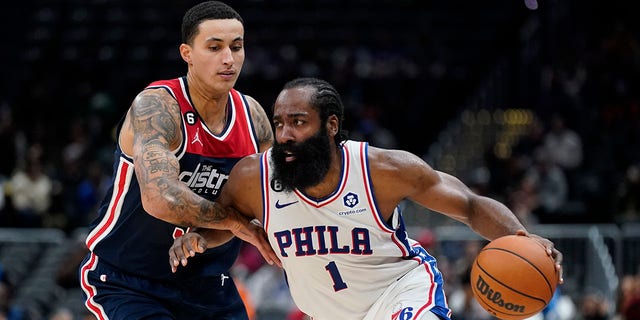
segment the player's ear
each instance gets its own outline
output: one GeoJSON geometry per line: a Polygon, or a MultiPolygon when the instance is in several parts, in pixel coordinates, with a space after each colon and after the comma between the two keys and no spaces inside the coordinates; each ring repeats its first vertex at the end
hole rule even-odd
{"type": "Polygon", "coordinates": [[[329,133],[333,136],[335,136],[338,132],[339,124],[338,117],[335,115],[333,114],[329,116],[329,117],[326,124],[327,128],[326,128],[329,133]]]}
{"type": "Polygon", "coordinates": [[[188,44],[182,43],[179,48],[179,51],[182,58],[186,63],[191,64],[191,59],[190,55],[191,51],[191,47],[188,44]]]}

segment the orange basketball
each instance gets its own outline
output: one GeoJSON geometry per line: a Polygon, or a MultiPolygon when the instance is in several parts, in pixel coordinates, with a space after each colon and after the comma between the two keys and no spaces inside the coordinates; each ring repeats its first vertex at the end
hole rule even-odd
{"type": "Polygon", "coordinates": [[[554,293],[558,280],[559,275],[555,268],[555,262],[552,257],[548,256],[544,247],[534,239],[524,236],[509,235],[495,239],[482,248],[471,267],[471,285],[475,297],[482,307],[495,317],[508,320],[528,318],[538,313],[548,304],[554,293]]]}

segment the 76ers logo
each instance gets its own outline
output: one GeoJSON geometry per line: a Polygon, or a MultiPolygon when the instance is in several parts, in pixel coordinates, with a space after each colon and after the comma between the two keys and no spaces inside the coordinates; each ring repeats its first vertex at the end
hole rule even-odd
{"type": "Polygon", "coordinates": [[[399,309],[391,315],[391,320],[409,320],[413,319],[414,314],[413,311],[413,307],[404,307],[403,309],[402,305],[400,305],[393,309],[399,309]]]}

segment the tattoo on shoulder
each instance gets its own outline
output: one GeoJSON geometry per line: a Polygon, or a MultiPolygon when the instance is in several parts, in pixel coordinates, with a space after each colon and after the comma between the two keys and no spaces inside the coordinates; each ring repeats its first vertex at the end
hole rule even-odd
{"type": "Polygon", "coordinates": [[[270,122],[264,110],[261,106],[257,101],[253,100],[252,109],[252,117],[254,124],[259,145],[261,146],[266,145],[272,145],[274,138],[273,133],[270,122]]]}
{"type": "Polygon", "coordinates": [[[273,143],[274,138],[271,126],[269,120],[265,117],[259,117],[255,123],[256,127],[256,131],[257,137],[259,141],[257,142],[261,145],[273,143]]]}
{"type": "Polygon", "coordinates": [[[180,114],[176,100],[169,95],[161,95],[156,92],[150,91],[144,91],[135,99],[132,111],[131,124],[138,136],[144,141],[150,141],[158,139],[162,142],[169,144],[175,141],[178,137],[180,125],[180,114]]]}
{"type": "Polygon", "coordinates": [[[134,144],[138,144],[139,150],[133,156],[136,164],[138,179],[148,187],[163,190],[167,189],[168,174],[177,174],[179,167],[177,160],[170,150],[170,146],[178,137],[179,124],[175,114],[177,106],[176,101],[153,92],[144,91],[137,97],[131,109],[130,123],[134,130],[134,144]]]}

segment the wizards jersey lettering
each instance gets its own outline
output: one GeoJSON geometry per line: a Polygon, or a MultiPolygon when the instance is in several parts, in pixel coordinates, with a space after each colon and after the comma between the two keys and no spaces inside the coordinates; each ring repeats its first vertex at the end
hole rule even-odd
{"type": "Polygon", "coordinates": [[[204,165],[198,164],[194,172],[184,171],[182,172],[179,177],[181,181],[185,182],[190,189],[201,195],[217,195],[224,182],[228,179],[228,175],[221,172],[215,167],[212,165],[204,165]]]}

